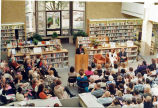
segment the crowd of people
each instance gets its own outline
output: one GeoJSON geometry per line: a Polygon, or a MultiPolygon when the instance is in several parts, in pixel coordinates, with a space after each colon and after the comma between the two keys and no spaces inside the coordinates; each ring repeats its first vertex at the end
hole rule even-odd
{"type": "Polygon", "coordinates": [[[111,64],[105,64],[105,67],[100,64],[99,64],[95,67],[94,65],[93,67],[89,66],[87,71],[84,72],[84,70],[80,68],[79,75],[78,77],[77,75],[77,84],[79,88],[82,88],[83,92],[89,92],[96,97],[98,102],[102,104],[108,108],[152,108],[157,106],[157,101],[158,91],[157,93],[158,87],[158,71],[156,68],[156,63],[155,59],[151,59],[152,64],[148,64],[144,61],[135,69],[132,67],[127,68],[126,64],[125,63],[121,63],[121,65],[117,64],[115,61],[112,67],[111,64]]]}
{"type": "MultiPolygon", "coordinates": [[[[79,69],[79,72],[75,72],[75,68],[70,66],[70,71],[68,74],[68,82],[72,83],[71,82],[73,77],[73,84],[75,81],[78,88],[78,92],[81,93],[85,92],[89,92],[96,97],[98,102],[109,108],[115,108],[115,107],[119,108],[123,107],[124,108],[151,108],[157,106],[157,100],[158,92],[157,94],[158,86],[158,71],[156,67],[156,63],[155,59],[151,59],[152,63],[150,64],[144,61],[135,69],[132,67],[127,67],[125,63],[121,63],[121,65],[116,62],[112,65],[108,63],[104,65],[99,64],[91,66],[88,66],[88,70],[79,69]]],[[[24,56],[24,60],[22,64],[18,63],[13,54],[7,64],[4,60],[0,63],[0,77],[1,75],[0,82],[0,104],[3,105],[15,101],[22,101],[28,99],[47,99],[53,96],[57,96],[60,99],[68,99],[72,97],[70,93],[62,84],[61,78],[55,68],[52,67],[52,65],[47,64],[47,60],[46,60],[41,56],[31,59],[30,56],[24,56]],[[11,94],[14,94],[16,98],[15,99],[7,99],[6,96],[11,94]]]]}
{"type": "Polygon", "coordinates": [[[69,96],[62,85],[62,83],[60,79],[61,78],[55,68],[52,67],[52,65],[48,65],[46,60],[41,56],[39,56],[32,58],[29,56],[24,55],[24,59],[22,63],[20,64],[12,54],[8,62],[8,64],[6,61],[2,61],[0,65],[0,105],[4,105],[11,102],[16,101],[21,101],[31,99],[47,99],[53,96],[57,96],[60,100],[61,99],[69,98],[69,96]],[[10,95],[15,95],[15,98],[11,98],[9,99],[6,97],[10,95]]]}

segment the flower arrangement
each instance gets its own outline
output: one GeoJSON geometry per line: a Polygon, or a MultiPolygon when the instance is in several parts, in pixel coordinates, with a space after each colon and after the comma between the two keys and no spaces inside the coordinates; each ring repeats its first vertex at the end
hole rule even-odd
{"type": "Polygon", "coordinates": [[[97,48],[99,46],[100,42],[95,39],[91,40],[91,43],[94,48],[97,48]]]}

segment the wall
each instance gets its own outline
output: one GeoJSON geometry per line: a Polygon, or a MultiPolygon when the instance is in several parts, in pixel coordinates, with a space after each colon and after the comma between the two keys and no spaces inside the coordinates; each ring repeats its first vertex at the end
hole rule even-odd
{"type": "Polygon", "coordinates": [[[120,2],[86,2],[86,19],[92,19],[107,18],[132,18],[131,16],[127,16],[127,15],[121,13],[122,3],[120,2]]]}
{"type": "Polygon", "coordinates": [[[25,22],[25,1],[12,1],[2,0],[2,7],[1,12],[2,10],[1,15],[2,13],[1,17],[1,21],[2,25],[4,23],[8,23],[21,22],[25,22]]]}

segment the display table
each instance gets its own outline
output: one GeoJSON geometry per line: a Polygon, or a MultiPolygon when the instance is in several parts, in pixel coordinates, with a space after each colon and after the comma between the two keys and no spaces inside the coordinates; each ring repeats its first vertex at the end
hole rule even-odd
{"type": "Polygon", "coordinates": [[[97,98],[90,93],[81,93],[83,94],[79,94],[79,98],[81,106],[84,107],[97,107],[95,108],[99,107],[97,108],[103,108],[105,107],[101,104],[97,102],[97,98]]]}
{"type": "Polygon", "coordinates": [[[57,98],[59,97],[52,97],[48,99],[39,99],[29,100],[21,101],[13,102],[5,106],[14,106],[12,105],[17,106],[23,106],[27,104],[34,103],[35,105],[35,107],[49,107],[47,106],[52,107],[54,107],[54,104],[57,103],[60,105],[58,106],[62,106],[62,105],[59,99],[57,98]]]}

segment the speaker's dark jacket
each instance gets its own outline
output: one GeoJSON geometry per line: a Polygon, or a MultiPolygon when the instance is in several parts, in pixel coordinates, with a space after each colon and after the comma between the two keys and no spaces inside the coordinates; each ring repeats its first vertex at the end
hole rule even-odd
{"type": "Polygon", "coordinates": [[[81,50],[78,48],[76,50],[76,54],[79,54],[84,53],[85,54],[83,47],[81,50]]]}

